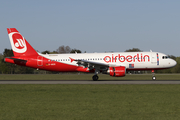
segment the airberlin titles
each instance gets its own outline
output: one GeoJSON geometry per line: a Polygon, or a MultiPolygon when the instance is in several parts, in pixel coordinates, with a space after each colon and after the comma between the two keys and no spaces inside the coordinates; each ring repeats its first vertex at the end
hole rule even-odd
{"type": "Polygon", "coordinates": [[[149,55],[144,55],[141,53],[142,54],[133,55],[135,56],[129,55],[126,56],[118,54],[116,57],[113,53],[112,56],[106,56],[105,55],[104,60],[106,63],[117,62],[126,62],[124,61],[131,62],[137,62],[135,61],[139,62],[143,62],[148,61],[149,63],[150,59],[149,55]]]}

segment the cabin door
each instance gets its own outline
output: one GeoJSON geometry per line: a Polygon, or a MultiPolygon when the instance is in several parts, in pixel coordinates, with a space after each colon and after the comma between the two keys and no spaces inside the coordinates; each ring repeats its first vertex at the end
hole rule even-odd
{"type": "Polygon", "coordinates": [[[151,56],[151,63],[153,64],[157,64],[157,54],[156,53],[152,53],[151,56]]]}

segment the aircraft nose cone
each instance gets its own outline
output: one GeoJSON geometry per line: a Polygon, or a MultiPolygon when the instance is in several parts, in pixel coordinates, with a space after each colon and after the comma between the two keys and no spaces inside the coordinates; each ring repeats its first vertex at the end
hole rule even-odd
{"type": "Polygon", "coordinates": [[[172,60],[171,63],[172,66],[176,66],[177,62],[174,60],[172,60]]]}

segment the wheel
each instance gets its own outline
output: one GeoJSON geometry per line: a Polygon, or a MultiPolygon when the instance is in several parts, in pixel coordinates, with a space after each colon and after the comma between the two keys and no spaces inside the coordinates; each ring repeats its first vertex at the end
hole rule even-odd
{"type": "Polygon", "coordinates": [[[93,81],[97,81],[99,77],[96,75],[95,75],[92,77],[93,81]]]}
{"type": "Polygon", "coordinates": [[[153,75],[152,80],[156,80],[156,77],[154,76],[153,75]]]}

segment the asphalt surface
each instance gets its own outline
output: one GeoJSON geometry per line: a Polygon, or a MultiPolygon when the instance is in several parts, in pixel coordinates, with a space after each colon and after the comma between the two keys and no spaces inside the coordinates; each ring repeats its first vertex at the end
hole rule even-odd
{"type": "Polygon", "coordinates": [[[0,80],[0,84],[180,84],[180,80],[166,80],[162,81],[164,80],[158,81],[151,81],[143,80],[145,81],[139,80],[141,81],[128,80],[124,81],[126,80],[122,81],[113,81],[109,80],[111,81],[106,80],[102,81],[104,80],[96,81],[89,81],[83,80],[85,81],[81,80],[77,81],[73,80],[0,80]]]}

